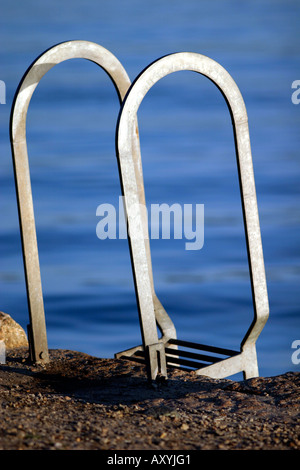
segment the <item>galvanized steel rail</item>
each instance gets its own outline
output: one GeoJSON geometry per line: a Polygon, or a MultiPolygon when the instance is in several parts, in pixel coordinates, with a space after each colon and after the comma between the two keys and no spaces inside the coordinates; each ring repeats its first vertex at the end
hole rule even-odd
{"type": "MultiPolygon", "coordinates": [[[[28,336],[32,361],[38,363],[45,363],[49,361],[45,316],[40,270],[34,213],[32,195],[26,137],[26,120],[29,104],[34,91],[42,78],[52,67],[64,61],[75,58],[82,58],[93,62],[100,66],[110,77],[115,87],[121,104],[131,83],[125,69],[112,53],[100,45],[87,41],[79,41],[75,40],[58,44],[41,54],[28,69],[24,75],[15,94],[11,112],[10,127],[10,137],[14,167],[20,226],[25,274],[30,322],[28,326],[28,336]]],[[[153,301],[156,306],[154,323],[156,322],[163,333],[176,335],[174,325],[163,308],[154,291],[149,244],[149,240],[145,240],[145,249],[148,259],[149,276],[151,280],[153,301]]],[[[134,157],[135,171],[134,180],[138,186],[138,197],[142,204],[144,200],[144,190],[139,146],[138,129],[136,120],[132,142],[132,150],[134,157]]]]}
{"type": "MultiPolygon", "coordinates": [[[[225,356],[212,361],[208,356],[205,362],[188,361],[186,352],[178,350],[173,352],[169,345],[186,346],[181,340],[160,338],[161,348],[153,342],[156,337],[154,322],[155,314],[151,291],[151,280],[149,276],[148,261],[143,241],[144,234],[148,232],[147,221],[142,222],[142,216],[127,219],[131,236],[131,244],[133,271],[136,283],[136,290],[141,319],[143,348],[137,347],[118,353],[117,357],[129,356],[133,359],[144,357],[150,371],[149,377],[153,379],[157,374],[157,362],[153,362],[149,352],[157,350],[161,365],[161,374],[166,376],[165,364],[194,366],[196,373],[214,377],[226,377],[242,371],[246,378],[257,376],[258,372],[256,349],[256,341],[269,317],[269,307],[259,220],[247,115],[245,104],[238,87],[228,72],[219,64],[213,60],[200,54],[188,52],[183,52],[164,56],[148,66],[138,77],[132,85],[122,105],[116,131],[116,149],[121,169],[121,176],[127,210],[129,214],[131,206],[139,206],[138,190],[134,184],[135,157],[132,151],[135,120],[140,104],[151,87],[161,79],[171,73],[182,70],[190,70],[206,76],[219,88],[225,99],[231,115],[234,134],[242,204],[250,274],[253,295],[254,319],[248,331],[241,342],[240,351],[231,351],[225,356]]],[[[203,359],[203,354],[189,353],[199,360],[203,359]]],[[[220,354],[221,349],[210,346],[209,350],[220,354]]],[[[195,348],[195,344],[189,343],[188,348],[195,348]]]]}

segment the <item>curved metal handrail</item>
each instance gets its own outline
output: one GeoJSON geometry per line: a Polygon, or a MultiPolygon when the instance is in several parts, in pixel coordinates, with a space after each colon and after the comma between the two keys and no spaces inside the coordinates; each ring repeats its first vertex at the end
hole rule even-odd
{"type": "MultiPolygon", "coordinates": [[[[132,85],[121,107],[116,132],[116,149],[121,169],[122,182],[127,212],[130,213],[130,207],[137,207],[139,203],[136,189],[130,184],[133,178],[135,165],[132,150],[132,139],[134,124],[138,109],[144,97],[154,84],[167,75],[176,71],[189,70],[197,72],[207,77],[219,88],[227,103],[232,118],[242,201],[245,231],[248,253],[248,258],[253,295],[254,313],[254,319],[241,344],[241,351],[248,351],[252,364],[242,366],[252,370],[248,375],[257,375],[255,343],[267,320],[269,313],[268,298],[256,196],[247,114],[245,104],[239,89],[231,76],[221,65],[209,58],[198,53],[182,52],[162,57],[145,68],[132,85]]],[[[142,241],[143,233],[148,232],[148,227],[143,226],[142,217],[135,214],[135,218],[128,219],[130,233],[132,234],[131,247],[133,255],[133,272],[136,282],[136,290],[142,319],[142,334],[145,340],[144,347],[151,346],[154,333],[150,331],[153,327],[154,307],[151,301],[151,281],[147,267],[147,256],[142,241]]],[[[153,379],[155,366],[150,364],[153,379]]]]}
{"type": "MultiPolygon", "coordinates": [[[[28,331],[31,357],[34,362],[48,362],[49,358],[40,270],[32,196],[26,138],[26,120],[29,104],[34,91],[43,76],[54,66],[64,61],[75,58],[82,58],[94,62],[107,72],[114,84],[121,104],[131,83],[125,69],[112,53],[100,45],[87,41],[76,40],[61,43],[54,46],[43,53],[33,62],[24,75],[15,94],[11,112],[10,127],[10,136],[15,176],[19,215],[25,273],[30,323],[28,331]]],[[[136,121],[132,143],[132,151],[135,157],[135,173],[133,177],[139,188],[139,199],[144,202],[144,192],[141,161],[140,157],[138,131],[136,121]]],[[[152,279],[152,292],[153,300],[158,305],[157,312],[157,321],[160,327],[175,331],[174,326],[155,295],[152,279]]],[[[145,239],[145,248],[150,259],[148,241],[145,239]]],[[[151,258],[149,264],[149,277],[152,278],[151,258]]]]}

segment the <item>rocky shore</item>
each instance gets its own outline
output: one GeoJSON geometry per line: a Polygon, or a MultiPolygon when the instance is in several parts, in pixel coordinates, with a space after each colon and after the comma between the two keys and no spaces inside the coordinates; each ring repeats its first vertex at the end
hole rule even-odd
{"type": "Polygon", "coordinates": [[[33,365],[28,361],[28,348],[22,347],[8,350],[5,363],[0,365],[0,450],[155,450],[160,451],[191,450],[300,450],[299,401],[299,373],[291,372],[275,377],[257,378],[239,382],[227,379],[212,379],[181,371],[171,371],[168,380],[152,386],[148,384],[143,366],[124,359],[117,360],[96,358],[79,352],[64,350],[50,350],[51,362],[45,367],[33,365]]]}

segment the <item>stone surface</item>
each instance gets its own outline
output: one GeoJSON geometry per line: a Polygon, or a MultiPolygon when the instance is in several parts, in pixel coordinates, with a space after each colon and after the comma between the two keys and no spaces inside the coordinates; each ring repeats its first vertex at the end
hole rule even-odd
{"type": "Polygon", "coordinates": [[[4,341],[5,346],[7,350],[22,347],[28,347],[28,342],[26,334],[23,328],[15,321],[13,319],[9,314],[0,311],[0,341],[4,341]]]}
{"type": "Polygon", "coordinates": [[[159,382],[154,386],[149,385],[143,366],[124,359],[103,359],[72,351],[60,350],[50,350],[50,363],[45,366],[30,365],[27,349],[21,348],[9,353],[5,364],[0,365],[0,450],[150,450],[154,451],[175,450],[300,450],[299,395],[300,373],[291,372],[275,377],[257,378],[238,382],[227,379],[212,379],[177,370],[171,371],[167,381],[159,382]]]}

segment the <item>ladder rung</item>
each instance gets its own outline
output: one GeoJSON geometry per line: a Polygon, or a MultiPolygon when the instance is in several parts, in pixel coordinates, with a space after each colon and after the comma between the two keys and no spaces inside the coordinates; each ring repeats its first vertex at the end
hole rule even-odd
{"type": "MultiPolygon", "coordinates": [[[[180,349],[174,349],[167,346],[172,344],[187,348],[211,352],[220,355],[230,357],[237,355],[239,352],[228,349],[215,347],[176,339],[170,339],[166,344],[165,350],[167,365],[170,367],[183,369],[189,371],[192,369],[199,369],[206,367],[210,364],[221,361],[225,358],[203,354],[197,352],[187,351],[180,349]],[[187,366],[189,369],[182,367],[180,366],[187,366]],[[196,360],[189,360],[194,359],[196,360]]],[[[145,355],[144,350],[139,349],[131,356],[122,356],[133,361],[144,364],[145,362],[145,355]]]]}
{"type": "Polygon", "coordinates": [[[201,350],[211,352],[222,355],[229,356],[234,356],[238,354],[240,354],[240,352],[228,349],[215,347],[186,341],[175,339],[170,339],[167,344],[172,344],[189,348],[201,350]]]}
{"type": "MultiPolygon", "coordinates": [[[[184,365],[193,368],[199,368],[207,366],[207,364],[202,363],[185,359],[175,357],[168,355],[166,355],[167,364],[172,363],[173,364],[184,365]]],[[[144,362],[144,351],[140,350],[138,352],[137,350],[133,356],[131,356],[133,360],[135,360],[140,363],[144,362]]],[[[176,351],[177,353],[177,350],[173,350],[176,351]]]]}
{"type": "Polygon", "coordinates": [[[213,356],[191,352],[190,351],[178,350],[166,347],[165,351],[168,355],[172,355],[176,356],[189,358],[193,359],[200,360],[210,363],[214,363],[219,361],[222,359],[221,358],[213,356]]]}
{"type": "Polygon", "coordinates": [[[167,356],[169,355],[166,356],[167,364],[171,363],[174,364],[184,365],[189,367],[198,369],[204,367],[206,367],[208,364],[203,363],[189,360],[180,358],[172,357],[174,356],[167,356]]]}

